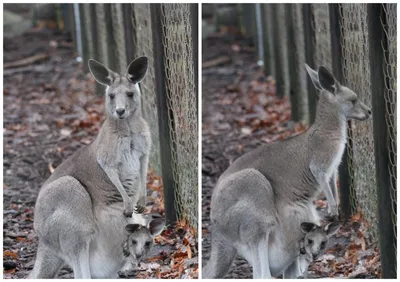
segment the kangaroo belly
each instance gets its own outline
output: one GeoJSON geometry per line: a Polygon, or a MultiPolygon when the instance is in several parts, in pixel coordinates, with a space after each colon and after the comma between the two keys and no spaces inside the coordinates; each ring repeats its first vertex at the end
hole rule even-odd
{"type": "Polygon", "coordinates": [[[296,250],[294,250],[296,244],[290,243],[292,242],[287,242],[287,238],[285,234],[279,230],[278,230],[270,235],[268,254],[270,266],[271,275],[275,277],[279,276],[296,258],[296,250]]]}
{"type": "Polygon", "coordinates": [[[125,230],[125,226],[130,223],[137,223],[145,226],[145,220],[141,215],[133,214],[132,218],[127,218],[122,215],[124,207],[122,203],[116,203],[108,206],[98,207],[95,210],[95,214],[98,230],[92,240],[90,248],[90,263],[91,273],[93,278],[109,278],[116,277],[118,271],[122,269],[127,262],[128,258],[123,255],[123,245],[127,239],[127,234],[125,230]]]}

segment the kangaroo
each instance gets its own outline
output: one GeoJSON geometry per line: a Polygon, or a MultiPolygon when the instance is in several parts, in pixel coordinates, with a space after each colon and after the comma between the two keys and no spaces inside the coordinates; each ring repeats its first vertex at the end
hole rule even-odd
{"type": "Polygon", "coordinates": [[[313,260],[314,260],[325,251],[327,245],[330,237],[336,233],[339,229],[342,223],[337,221],[328,224],[324,226],[319,226],[313,223],[307,222],[301,223],[300,229],[304,234],[303,238],[299,241],[300,252],[301,256],[299,256],[300,263],[299,264],[299,269],[294,271],[297,273],[302,273],[302,278],[307,278],[307,273],[308,267],[313,260]]]}
{"type": "Polygon", "coordinates": [[[139,224],[128,224],[125,228],[129,236],[123,246],[123,252],[124,256],[128,259],[127,264],[123,267],[122,271],[128,271],[137,266],[141,260],[147,257],[154,244],[154,237],[161,233],[166,223],[165,218],[162,217],[153,219],[147,226],[143,226],[139,224]]]}
{"type": "Polygon", "coordinates": [[[146,179],[150,145],[150,135],[148,126],[141,114],[141,95],[138,83],[142,80],[147,71],[148,61],[146,57],[140,57],[129,64],[125,75],[119,75],[94,60],[89,60],[89,68],[96,81],[106,86],[105,95],[106,118],[96,139],[89,145],[81,148],[57,167],[53,173],[40,189],[35,208],[34,228],[39,238],[37,257],[30,278],[54,278],[65,263],[73,268],[75,278],[106,278],[114,275],[114,270],[120,268],[120,262],[113,259],[120,255],[117,251],[126,239],[125,227],[128,223],[146,225],[145,217],[139,213],[143,212],[146,194],[146,179]]]}
{"type": "MultiPolygon", "coordinates": [[[[271,278],[271,265],[280,259],[282,253],[272,251],[284,249],[283,235],[297,236],[293,227],[307,221],[319,225],[319,220],[313,202],[320,191],[324,191],[333,214],[337,214],[336,195],[332,191],[330,184],[335,185],[332,180],[339,164],[346,144],[347,119],[366,120],[371,114],[371,110],[359,100],[353,91],[339,83],[325,67],[320,66],[316,72],[306,65],[308,73],[316,88],[320,90],[315,123],[305,132],[283,141],[263,145],[243,155],[234,161],[220,177],[213,192],[211,203],[212,241],[211,257],[204,270],[204,278],[222,278],[228,271],[233,260],[239,251],[252,265],[254,278],[271,278]]],[[[298,268],[298,260],[295,261],[284,276],[294,278],[300,275],[289,270],[298,268]]]]}

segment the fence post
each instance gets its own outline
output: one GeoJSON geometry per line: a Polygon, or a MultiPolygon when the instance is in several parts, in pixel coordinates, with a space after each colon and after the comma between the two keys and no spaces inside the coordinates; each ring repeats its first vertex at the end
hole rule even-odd
{"type": "Polygon", "coordinates": [[[274,26],[273,22],[271,9],[273,4],[262,4],[263,10],[263,22],[264,30],[263,34],[264,54],[264,75],[270,75],[275,76],[275,61],[273,39],[274,41],[273,34],[273,30],[274,26]]]}
{"type": "Polygon", "coordinates": [[[174,116],[169,111],[167,89],[165,82],[164,48],[163,43],[165,39],[163,30],[163,26],[161,18],[163,17],[162,8],[162,4],[149,4],[150,6],[152,32],[153,36],[156,40],[153,40],[154,60],[155,82],[157,101],[160,138],[160,143],[161,165],[163,185],[164,197],[165,213],[168,224],[172,223],[176,221],[175,196],[175,185],[173,177],[172,152],[171,127],[173,127],[173,123],[168,121],[174,116]]]}
{"type": "Polygon", "coordinates": [[[239,4],[239,9],[241,9],[240,14],[242,19],[241,26],[245,31],[246,38],[251,45],[256,45],[257,41],[256,23],[255,20],[255,4],[245,3],[246,4],[241,3],[243,4],[239,4]]]}
{"type": "Polygon", "coordinates": [[[308,102],[305,81],[306,77],[304,63],[304,45],[302,23],[299,23],[299,4],[286,4],[287,42],[290,47],[288,54],[289,75],[290,79],[290,87],[289,91],[291,104],[292,120],[297,121],[308,121],[308,102]]]}
{"type": "MultiPolygon", "coordinates": [[[[90,14],[91,20],[90,31],[92,34],[92,43],[93,49],[92,58],[96,60],[98,60],[99,55],[98,50],[97,44],[96,44],[98,41],[97,36],[97,26],[95,4],[89,4],[90,14]]],[[[97,82],[96,85],[99,85],[97,82]]]]}
{"type": "Polygon", "coordinates": [[[134,52],[135,54],[134,45],[134,37],[133,39],[134,34],[132,20],[132,13],[133,13],[131,4],[122,4],[124,27],[125,47],[127,61],[128,65],[134,58],[134,52]]]}
{"type": "MultiPolygon", "coordinates": [[[[112,18],[111,5],[116,5],[114,4],[109,4],[108,3],[104,4],[104,8],[105,22],[107,41],[106,42],[106,50],[108,59],[107,66],[110,69],[118,72],[117,67],[116,53],[115,51],[117,47],[116,46],[114,36],[114,32],[112,24],[112,18]]],[[[100,4],[95,4],[98,5],[100,4]]]]}
{"type": "MultiPolygon", "coordinates": [[[[314,22],[311,4],[303,4],[303,21],[304,29],[305,51],[305,56],[306,62],[311,68],[316,69],[314,58],[314,52],[315,54],[314,45],[315,39],[314,22]]],[[[314,122],[316,113],[317,95],[317,91],[314,86],[311,80],[307,79],[308,98],[309,110],[309,124],[312,124],[314,122]]]]}
{"type": "Polygon", "coordinates": [[[82,28],[82,33],[83,51],[82,58],[83,68],[84,72],[89,72],[88,63],[88,59],[93,58],[94,52],[94,42],[93,37],[94,33],[92,33],[92,22],[93,22],[91,10],[91,5],[94,5],[92,4],[88,4],[84,3],[86,4],[79,4],[80,6],[80,12],[82,28]]]}
{"type": "Polygon", "coordinates": [[[196,94],[196,104],[198,108],[198,55],[198,5],[200,4],[190,4],[191,22],[191,27],[192,35],[191,33],[192,38],[194,69],[195,88],[196,94]]]}
{"type": "Polygon", "coordinates": [[[287,57],[287,46],[285,12],[285,4],[273,4],[274,9],[273,12],[273,18],[275,23],[274,32],[274,51],[276,58],[276,62],[275,66],[276,70],[276,93],[277,97],[281,98],[289,95],[289,69],[287,57]]]}
{"type": "Polygon", "coordinates": [[[390,189],[391,176],[389,169],[390,161],[389,154],[391,153],[389,149],[389,130],[386,121],[386,102],[384,98],[385,86],[386,85],[384,71],[388,66],[385,52],[388,48],[387,36],[383,28],[386,24],[386,16],[383,8],[383,4],[368,4],[367,9],[368,15],[369,51],[371,78],[372,105],[375,155],[377,187],[378,209],[378,221],[380,250],[382,270],[382,278],[396,278],[396,260],[395,249],[393,248],[394,236],[394,232],[392,218],[392,209],[387,206],[391,202],[390,189]]]}
{"type": "MultiPolygon", "coordinates": [[[[329,4],[329,11],[331,39],[332,70],[333,73],[338,81],[342,83],[344,82],[343,66],[342,55],[341,43],[342,39],[342,35],[340,15],[340,11],[341,7],[340,4],[329,4]]],[[[351,202],[351,196],[350,189],[352,188],[350,184],[349,163],[349,158],[348,154],[349,144],[347,144],[342,158],[342,162],[339,168],[339,178],[340,200],[340,204],[341,218],[348,219],[353,213],[351,202]]],[[[348,128],[349,136],[351,133],[351,125],[348,121],[348,128]]]]}
{"type": "Polygon", "coordinates": [[[126,54],[126,44],[125,39],[126,41],[125,32],[124,19],[122,7],[123,4],[119,3],[113,3],[110,8],[112,21],[111,22],[114,42],[114,50],[113,50],[116,66],[115,70],[120,73],[125,72],[128,65],[126,54]]]}

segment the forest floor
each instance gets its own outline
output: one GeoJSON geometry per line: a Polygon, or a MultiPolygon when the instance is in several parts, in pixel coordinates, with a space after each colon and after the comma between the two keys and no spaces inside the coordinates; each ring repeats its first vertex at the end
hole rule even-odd
{"type": "MultiPolygon", "coordinates": [[[[203,40],[202,105],[202,244],[203,268],[209,259],[211,247],[210,201],[213,189],[219,177],[236,158],[262,144],[278,141],[300,133],[307,129],[305,125],[291,121],[291,111],[289,98],[278,99],[275,94],[275,82],[273,77],[265,77],[256,64],[257,60],[255,50],[247,42],[228,30],[219,33],[211,34],[208,39],[203,40]]],[[[380,277],[380,257],[375,243],[370,244],[366,239],[368,235],[368,224],[363,220],[361,215],[357,213],[339,229],[341,230],[329,240],[326,252],[318,257],[309,267],[307,276],[311,278],[334,277],[373,278],[380,277]]],[[[252,278],[252,268],[242,257],[237,257],[232,266],[229,273],[225,278],[252,278]]],[[[327,204],[322,194],[315,204],[322,218],[327,215],[327,204]]]]}
{"type": "MultiPolygon", "coordinates": [[[[4,278],[25,278],[33,268],[38,240],[33,228],[35,202],[41,185],[58,165],[79,148],[90,143],[96,136],[104,118],[103,96],[95,95],[95,81],[90,75],[83,72],[81,63],[77,63],[72,42],[67,35],[42,28],[33,28],[20,36],[4,39],[4,125],[3,208],[3,262],[4,278]]],[[[125,278],[198,278],[198,248],[194,229],[179,221],[176,225],[167,227],[160,236],[156,237],[156,243],[148,259],[143,261],[137,270],[125,278]]],[[[164,213],[161,178],[150,171],[148,175],[148,205],[146,211],[164,213]]],[[[71,269],[66,267],[59,272],[59,278],[73,278],[71,269]]]]}

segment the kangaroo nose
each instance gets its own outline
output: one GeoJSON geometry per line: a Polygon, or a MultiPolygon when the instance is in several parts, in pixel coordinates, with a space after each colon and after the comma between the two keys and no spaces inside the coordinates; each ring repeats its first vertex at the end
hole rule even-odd
{"type": "Polygon", "coordinates": [[[121,116],[125,113],[125,109],[119,108],[117,109],[116,110],[117,114],[120,116],[121,116]]]}
{"type": "Polygon", "coordinates": [[[142,256],[142,254],[138,254],[136,255],[137,259],[140,259],[142,256]]]}
{"type": "Polygon", "coordinates": [[[319,255],[313,254],[313,259],[315,260],[318,256],[319,255]]]}

